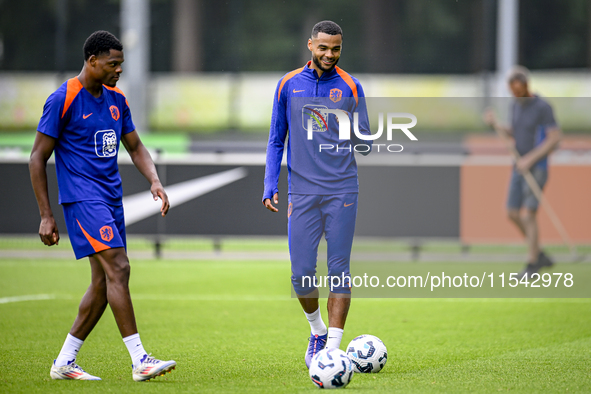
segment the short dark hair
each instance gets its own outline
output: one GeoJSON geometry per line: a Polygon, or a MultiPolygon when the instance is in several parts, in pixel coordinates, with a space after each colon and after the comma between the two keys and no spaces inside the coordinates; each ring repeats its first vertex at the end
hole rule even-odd
{"type": "Polygon", "coordinates": [[[528,84],[529,78],[529,70],[522,66],[518,65],[514,67],[510,70],[510,71],[507,78],[510,84],[514,82],[514,81],[518,81],[524,85],[528,84]]]}
{"type": "Polygon", "coordinates": [[[83,50],[84,54],[84,61],[88,60],[92,55],[98,56],[104,53],[109,53],[112,48],[119,51],[123,51],[123,46],[121,42],[114,35],[107,31],[100,30],[91,34],[86,40],[84,44],[83,50]]]}
{"type": "Polygon", "coordinates": [[[339,35],[343,36],[343,33],[341,27],[333,21],[326,20],[317,23],[313,28],[311,36],[315,39],[318,35],[318,33],[324,33],[330,35],[339,35]]]}

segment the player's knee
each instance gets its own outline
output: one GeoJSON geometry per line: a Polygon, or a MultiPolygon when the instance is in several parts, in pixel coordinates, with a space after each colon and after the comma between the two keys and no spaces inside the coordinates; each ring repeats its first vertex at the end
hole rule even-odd
{"type": "Polygon", "coordinates": [[[291,278],[292,283],[294,290],[296,294],[302,296],[307,295],[313,292],[318,286],[318,279],[315,274],[315,270],[307,273],[302,273],[298,275],[294,273],[291,278]]]}
{"type": "Polygon", "coordinates": [[[330,291],[336,293],[349,294],[352,286],[352,281],[350,273],[348,266],[346,267],[335,267],[329,268],[328,275],[330,279],[330,291]]]}
{"type": "Polygon", "coordinates": [[[107,281],[106,277],[104,276],[101,277],[97,276],[92,278],[92,280],[91,284],[92,288],[95,293],[106,293],[107,285],[106,281],[107,281]]]}
{"type": "Polygon", "coordinates": [[[129,278],[130,274],[130,266],[128,258],[124,252],[115,252],[110,255],[108,261],[107,279],[111,282],[124,283],[128,283],[129,278]]]}
{"type": "Polygon", "coordinates": [[[531,223],[536,221],[537,211],[537,210],[532,209],[528,208],[525,212],[524,219],[526,222],[531,223]]]}
{"type": "Polygon", "coordinates": [[[115,273],[118,278],[123,281],[128,281],[130,274],[130,270],[131,270],[129,262],[127,259],[121,260],[116,262],[115,267],[115,273]]]}
{"type": "Polygon", "coordinates": [[[335,295],[341,296],[346,296],[351,294],[351,287],[350,285],[344,286],[340,285],[342,286],[335,286],[329,290],[335,295]]]}
{"type": "Polygon", "coordinates": [[[296,278],[302,279],[300,278],[305,277],[314,277],[316,274],[316,267],[315,263],[311,264],[307,263],[308,264],[293,264],[293,262],[291,267],[292,275],[292,282],[296,278]]]}
{"type": "Polygon", "coordinates": [[[329,269],[328,274],[329,277],[338,277],[342,279],[343,278],[349,278],[350,276],[349,268],[347,267],[343,269],[329,269]]]}
{"type": "Polygon", "coordinates": [[[335,275],[348,274],[350,269],[350,253],[344,252],[339,253],[334,253],[329,257],[328,266],[328,274],[332,276],[335,275]]]}
{"type": "Polygon", "coordinates": [[[508,209],[507,214],[508,219],[514,222],[517,222],[521,220],[520,213],[518,210],[509,210],[508,209]]]}

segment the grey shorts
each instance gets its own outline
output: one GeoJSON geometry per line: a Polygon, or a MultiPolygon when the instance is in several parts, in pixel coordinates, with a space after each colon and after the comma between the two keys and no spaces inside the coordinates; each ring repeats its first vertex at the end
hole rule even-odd
{"type": "MultiPolygon", "coordinates": [[[[538,208],[539,202],[527,183],[523,175],[518,172],[513,167],[509,188],[509,192],[507,202],[507,209],[512,210],[518,210],[524,207],[535,212],[538,208]]],[[[548,175],[548,170],[543,168],[533,167],[531,172],[538,185],[543,189],[547,181],[548,175]]]]}

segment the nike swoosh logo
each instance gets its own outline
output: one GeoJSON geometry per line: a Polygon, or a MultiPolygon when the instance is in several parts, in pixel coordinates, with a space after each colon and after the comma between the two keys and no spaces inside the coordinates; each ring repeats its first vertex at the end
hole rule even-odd
{"type": "MultiPolygon", "coordinates": [[[[170,203],[173,208],[191,200],[239,180],[247,176],[247,171],[243,166],[233,169],[179,183],[165,187],[170,203]]],[[[161,200],[154,201],[150,191],[147,191],[123,197],[125,223],[128,225],[138,222],[160,212],[161,206],[161,200]]]]}
{"type": "Polygon", "coordinates": [[[297,90],[293,89],[293,93],[297,93],[305,91],[306,90],[297,90]]]}
{"type": "Polygon", "coordinates": [[[354,204],[355,203],[352,203],[348,204],[344,203],[344,207],[348,207],[354,204]]]}
{"type": "Polygon", "coordinates": [[[87,115],[83,115],[83,119],[86,119],[92,115],[94,113],[91,113],[87,115]]]}

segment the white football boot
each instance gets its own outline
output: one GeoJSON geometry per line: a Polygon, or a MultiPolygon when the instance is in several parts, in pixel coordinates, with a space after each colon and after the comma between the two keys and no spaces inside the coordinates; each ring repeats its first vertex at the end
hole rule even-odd
{"type": "Polygon", "coordinates": [[[56,367],[55,360],[50,370],[50,375],[52,379],[57,380],[100,380],[102,378],[91,375],[86,372],[79,366],[73,361],[69,362],[66,366],[56,367]]]}
{"type": "Polygon", "coordinates": [[[168,372],[170,372],[176,368],[176,362],[172,360],[166,361],[159,360],[149,356],[150,355],[145,355],[142,360],[140,365],[133,369],[133,377],[134,381],[147,381],[158,376],[161,376],[168,372]]]}

